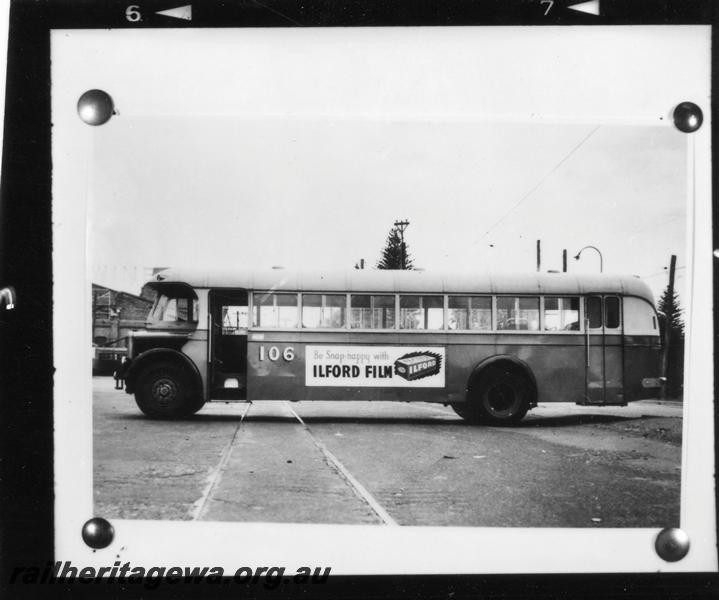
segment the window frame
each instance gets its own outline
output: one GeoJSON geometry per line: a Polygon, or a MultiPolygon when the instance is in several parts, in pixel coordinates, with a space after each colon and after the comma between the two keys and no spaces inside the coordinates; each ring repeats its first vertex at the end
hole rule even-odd
{"type": "MultiPolygon", "coordinates": [[[[491,333],[496,332],[496,305],[495,301],[496,295],[492,294],[470,293],[448,293],[443,295],[445,296],[445,317],[444,322],[446,331],[452,332],[452,334],[459,333],[468,333],[473,334],[491,333]],[[489,329],[474,329],[470,328],[464,329],[449,329],[449,310],[458,310],[456,309],[450,309],[449,304],[450,297],[455,298],[468,298],[470,307],[465,310],[471,310],[471,298],[486,298],[490,300],[489,313],[490,311],[490,325],[489,329]]],[[[469,322],[469,314],[468,319],[469,322]]]]}
{"type": "Polygon", "coordinates": [[[620,295],[614,294],[611,294],[603,296],[603,320],[604,318],[603,327],[605,332],[614,333],[614,334],[623,332],[623,303],[620,295]],[[607,303],[608,298],[616,300],[617,306],[617,312],[618,324],[614,327],[610,327],[606,324],[608,320],[607,315],[608,304],[607,303]]]}
{"type": "Polygon", "coordinates": [[[349,328],[349,315],[348,310],[349,294],[337,292],[321,292],[319,293],[302,291],[299,295],[298,305],[300,316],[299,323],[297,329],[304,331],[343,331],[349,328]],[[343,319],[343,323],[341,327],[310,327],[304,325],[304,311],[305,305],[304,300],[305,296],[320,296],[320,307],[314,306],[307,308],[320,308],[320,322],[322,318],[322,311],[326,308],[344,308],[343,319]],[[333,296],[344,297],[344,306],[328,307],[326,301],[326,296],[333,296]]]}
{"type": "MultiPolygon", "coordinates": [[[[604,330],[605,308],[604,295],[595,293],[504,293],[476,293],[468,292],[452,293],[357,291],[344,292],[328,291],[317,292],[311,290],[299,292],[280,290],[261,290],[247,289],[250,318],[249,331],[290,332],[303,332],[390,333],[428,334],[447,333],[454,335],[572,335],[585,334],[586,302],[589,297],[595,296],[601,298],[602,314],[602,328],[588,330],[595,333],[604,330]],[[394,298],[394,328],[351,328],[351,296],[382,296],[394,298]],[[440,297],[442,301],[442,311],[443,325],[441,329],[404,329],[400,327],[401,323],[400,300],[402,296],[421,297],[440,297]],[[297,298],[297,323],[295,327],[272,327],[254,324],[255,294],[260,295],[291,295],[297,298]],[[458,297],[469,298],[474,297],[489,298],[491,302],[491,329],[449,329],[449,297],[458,297]],[[326,296],[345,296],[345,318],[342,328],[304,327],[302,321],[303,299],[305,295],[325,297],[326,296]],[[498,301],[500,297],[538,299],[539,329],[498,329],[498,301]],[[545,331],[545,297],[569,299],[579,298],[579,330],[545,331]]],[[[622,294],[608,294],[619,301],[620,323],[618,328],[609,330],[611,332],[621,332],[623,327],[622,294]]],[[[422,306],[423,311],[428,310],[422,306]]]]}
{"type": "Polygon", "coordinates": [[[604,323],[604,301],[602,293],[589,293],[584,296],[585,300],[584,304],[585,306],[585,312],[586,316],[584,320],[586,321],[586,330],[591,333],[597,334],[598,333],[603,333],[605,328],[604,323]],[[600,309],[599,313],[601,321],[600,325],[596,327],[591,327],[589,321],[590,318],[588,314],[586,314],[586,306],[589,302],[591,298],[598,298],[600,305],[600,309]]]}
{"type": "Polygon", "coordinates": [[[542,318],[543,294],[524,294],[500,293],[494,295],[497,315],[497,319],[494,323],[494,332],[500,334],[508,333],[519,334],[529,334],[534,335],[536,334],[551,333],[542,331],[542,318]],[[538,319],[537,317],[538,329],[498,329],[499,322],[498,317],[498,302],[499,298],[511,298],[515,300],[515,309],[518,313],[520,310],[518,300],[522,298],[526,298],[537,299],[538,319]]]}
{"type": "MultiPolygon", "coordinates": [[[[197,328],[199,324],[200,309],[198,296],[193,290],[193,295],[185,294],[170,294],[164,291],[158,291],[156,297],[145,318],[145,322],[152,328],[179,328],[177,329],[197,328]],[[172,320],[159,319],[157,313],[163,298],[167,298],[162,309],[162,316],[164,316],[170,303],[174,301],[175,305],[176,318],[172,320]],[[176,317],[179,312],[177,307],[179,300],[187,300],[187,307],[188,319],[182,321],[176,317]]],[[[107,317],[98,317],[101,318],[110,318],[109,312],[107,317]]]]}
{"type": "Polygon", "coordinates": [[[540,301],[541,308],[540,320],[541,332],[543,334],[553,335],[580,334],[584,332],[584,304],[583,300],[588,296],[581,294],[543,294],[540,301]],[[545,299],[548,298],[569,299],[578,298],[578,311],[579,327],[575,330],[545,330],[545,299]]]}
{"type": "MultiPolygon", "coordinates": [[[[404,332],[421,332],[426,333],[447,332],[447,294],[442,292],[436,293],[419,292],[417,293],[404,293],[400,292],[395,294],[396,298],[395,304],[396,308],[396,321],[397,331],[404,332]],[[431,329],[427,327],[414,329],[404,328],[401,327],[401,297],[416,297],[420,298],[429,297],[440,297],[442,300],[442,327],[431,329]]],[[[428,321],[427,307],[421,306],[418,309],[423,311],[423,319],[425,326],[428,321]]],[[[438,307],[429,307],[433,309],[438,307]]],[[[422,305],[422,300],[419,305],[422,305]]]]}
{"type": "MultiPolygon", "coordinates": [[[[398,331],[399,320],[398,315],[398,302],[397,300],[398,294],[393,292],[366,292],[351,292],[347,293],[347,330],[354,332],[393,332],[398,331]],[[392,298],[394,321],[393,327],[389,328],[376,328],[354,327],[351,326],[352,317],[351,313],[352,307],[351,301],[353,296],[360,297],[360,296],[369,298],[381,296],[392,298]]],[[[373,310],[372,306],[372,302],[370,299],[370,310],[373,310]]]]}
{"type": "MultiPolygon", "coordinates": [[[[255,290],[249,289],[248,291],[248,301],[250,316],[250,325],[247,330],[288,331],[296,331],[300,329],[301,311],[300,292],[267,290],[255,290]],[[260,295],[269,295],[275,298],[279,295],[295,296],[296,300],[296,323],[295,327],[275,327],[262,324],[255,325],[254,321],[255,313],[255,294],[260,295]]],[[[273,308],[277,308],[276,301],[273,300],[273,308]]],[[[261,308],[263,304],[256,305],[261,308]]]]}

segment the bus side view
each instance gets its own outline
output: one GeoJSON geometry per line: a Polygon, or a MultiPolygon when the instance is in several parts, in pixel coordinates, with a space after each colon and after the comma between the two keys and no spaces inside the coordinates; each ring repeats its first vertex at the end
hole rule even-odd
{"type": "Polygon", "coordinates": [[[147,284],[157,294],[144,331],[135,331],[129,340],[127,357],[115,375],[116,387],[134,395],[141,412],[152,418],[175,419],[195,414],[207,401],[308,400],[417,401],[447,404],[470,423],[514,424],[539,402],[572,402],[582,405],[624,405],[633,400],[655,397],[661,391],[660,362],[661,347],[658,320],[650,288],[636,277],[558,273],[449,275],[415,271],[359,270],[337,273],[295,273],[283,270],[237,271],[222,273],[166,269],[147,284]]]}

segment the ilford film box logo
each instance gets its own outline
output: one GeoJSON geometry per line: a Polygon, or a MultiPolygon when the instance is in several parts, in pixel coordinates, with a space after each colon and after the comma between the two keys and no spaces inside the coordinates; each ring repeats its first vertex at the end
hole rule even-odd
{"type": "Polygon", "coordinates": [[[305,366],[306,386],[377,387],[413,387],[440,388],[445,386],[445,348],[439,347],[390,346],[306,346],[305,366]]]}

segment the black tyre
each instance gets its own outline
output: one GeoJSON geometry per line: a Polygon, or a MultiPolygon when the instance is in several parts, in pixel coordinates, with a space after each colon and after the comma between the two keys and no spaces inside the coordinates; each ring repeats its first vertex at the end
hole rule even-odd
{"type": "Polygon", "coordinates": [[[473,401],[477,403],[477,408],[483,419],[492,424],[510,424],[518,422],[524,417],[529,409],[534,392],[532,383],[527,375],[517,367],[496,365],[489,367],[480,375],[476,389],[476,396],[473,401]]]}
{"type": "Polygon", "coordinates": [[[481,372],[469,387],[467,402],[453,406],[455,412],[466,420],[475,423],[484,423],[496,425],[507,425],[519,422],[526,414],[533,401],[535,392],[533,384],[527,374],[518,367],[511,365],[492,365],[481,372]]]}
{"type": "Polygon", "coordinates": [[[473,423],[481,423],[483,419],[483,414],[478,410],[478,406],[470,400],[468,398],[468,401],[463,403],[453,404],[451,405],[456,414],[466,421],[473,423]]]}
{"type": "Polygon", "coordinates": [[[204,404],[201,393],[188,370],[171,361],[159,361],[145,367],[139,374],[137,378],[135,393],[136,402],[141,411],[149,417],[157,419],[175,419],[188,416],[198,411],[204,404]]]}

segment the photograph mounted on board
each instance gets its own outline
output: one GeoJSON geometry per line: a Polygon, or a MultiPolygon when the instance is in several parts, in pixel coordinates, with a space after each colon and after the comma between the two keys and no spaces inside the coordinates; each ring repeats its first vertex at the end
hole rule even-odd
{"type": "Polygon", "coordinates": [[[704,51],[709,39],[706,28],[674,28],[672,41],[661,28],[646,27],[626,34],[605,27],[581,41],[575,28],[513,31],[514,43],[486,28],[443,29],[249,30],[206,32],[63,32],[53,36],[54,102],[58,159],[57,197],[82,196],[87,268],[82,285],[85,341],[92,354],[82,377],[92,435],[92,512],[107,519],[271,525],[361,525],[377,527],[636,529],[679,527],[683,522],[683,444],[689,398],[686,386],[694,290],[697,165],[709,158],[695,143],[709,114],[702,68],[668,81],[653,52],[675,61],[704,51]],[[191,39],[196,51],[183,77],[163,77],[164,91],[150,75],[164,55],[191,39]],[[611,74],[632,100],[628,113],[606,89],[604,101],[592,97],[611,74]],[[531,66],[571,46],[574,58],[557,60],[559,73],[540,77],[531,66]],[[525,89],[506,70],[527,47],[540,48],[521,65],[525,89]],[[631,75],[641,67],[658,100],[651,107],[631,75]],[[616,73],[615,61],[639,39],[643,50],[616,73]],[[96,52],[76,70],[68,69],[90,44],[96,52]],[[590,42],[613,40],[609,57],[590,42]],[[685,79],[693,85],[670,94],[685,79]]]}

